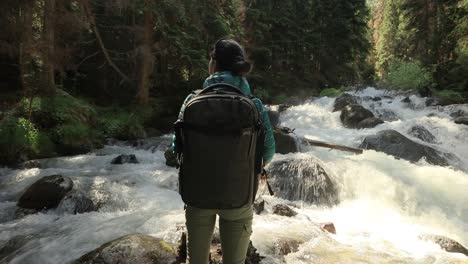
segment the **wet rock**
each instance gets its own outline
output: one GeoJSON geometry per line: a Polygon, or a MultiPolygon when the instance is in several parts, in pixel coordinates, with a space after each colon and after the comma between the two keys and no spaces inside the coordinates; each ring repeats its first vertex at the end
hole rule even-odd
{"type": "Polygon", "coordinates": [[[422,238],[421,239],[434,242],[435,243],[439,245],[440,247],[448,252],[456,253],[460,253],[465,255],[468,256],[468,249],[456,241],[447,237],[442,236],[438,235],[424,235],[420,237],[422,238]]]}
{"type": "Polygon", "coordinates": [[[297,252],[299,247],[303,242],[301,241],[296,240],[292,239],[280,239],[276,241],[275,242],[273,246],[274,248],[275,255],[284,256],[291,253],[297,252]]]}
{"type": "Polygon", "coordinates": [[[176,256],[173,248],[164,241],[160,239],[147,235],[139,234],[130,234],[107,243],[83,256],[74,262],[78,264],[112,264],[116,263],[123,264],[149,264],[158,263],[165,264],[176,263],[176,256]]]}
{"type": "Polygon", "coordinates": [[[427,98],[425,102],[425,104],[427,107],[430,106],[435,106],[440,104],[440,100],[436,98],[432,97],[428,98],[427,98]]]}
{"type": "Polygon", "coordinates": [[[359,98],[355,96],[345,93],[336,98],[334,105],[333,112],[340,111],[341,111],[347,106],[353,104],[358,104],[359,100],[359,98]]]}
{"type": "MultiPolygon", "coordinates": [[[[246,257],[245,264],[259,264],[264,257],[257,253],[257,249],[253,246],[252,242],[250,241],[247,252],[246,257]]],[[[209,264],[221,264],[223,263],[222,258],[222,252],[221,245],[219,244],[212,244],[210,250],[209,260],[209,264]]]]}
{"type": "Polygon", "coordinates": [[[268,165],[267,170],[269,173],[269,181],[275,194],[275,196],[292,201],[300,200],[314,204],[331,205],[335,204],[338,200],[337,189],[335,185],[319,160],[311,158],[293,158],[276,161],[268,165]]]}
{"type": "Polygon", "coordinates": [[[291,129],[282,127],[279,127],[274,129],[274,135],[276,147],[276,153],[285,154],[299,152],[299,147],[296,141],[296,138],[291,129]]]}
{"type": "Polygon", "coordinates": [[[413,136],[425,142],[432,143],[436,143],[436,139],[435,136],[424,127],[419,125],[416,125],[411,128],[408,133],[413,136]]]}
{"type": "Polygon", "coordinates": [[[264,211],[265,206],[265,202],[262,198],[260,201],[255,201],[253,205],[254,210],[256,214],[259,214],[264,211]]]}
{"type": "Polygon", "coordinates": [[[380,119],[375,117],[371,117],[363,120],[357,124],[357,128],[360,129],[367,128],[371,128],[376,127],[376,126],[384,123],[385,122],[380,119]]]}
{"type": "Polygon", "coordinates": [[[367,136],[359,147],[366,149],[371,149],[383,152],[393,156],[414,162],[416,162],[425,157],[428,162],[435,165],[447,166],[449,164],[447,159],[454,155],[443,153],[431,147],[414,142],[398,132],[393,130],[384,130],[379,132],[375,135],[367,136]]]}
{"type": "Polygon", "coordinates": [[[177,249],[177,263],[185,263],[187,258],[187,237],[186,232],[182,232],[181,237],[178,244],[177,249]]]}
{"type": "Polygon", "coordinates": [[[377,96],[376,97],[372,97],[371,100],[377,102],[378,101],[382,101],[382,98],[377,96]]]}
{"type": "Polygon", "coordinates": [[[389,121],[387,122],[395,121],[400,119],[396,113],[391,110],[387,109],[380,109],[382,110],[377,110],[377,112],[378,118],[384,121],[389,121]]]}
{"type": "Polygon", "coordinates": [[[170,148],[166,150],[164,154],[166,161],[166,163],[165,164],[170,167],[177,167],[178,163],[177,160],[177,156],[172,149],[173,148],[170,148]]]}
{"type": "Polygon", "coordinates": [[[333,234],[336,234],[336,229],[333,223],[329,222],[325,223],[321,223],[320,225],[321,229],[333,234]]]}
{"type": "Polygon", "coordinates": [[[17,206],[25,209],[40,210],[47,209],[56,208],[68,192],[72,190],[73,186],[73,182],[70,178],[59,175],[52,175],[44,177],[37,181],[28,188],[20,198],[17,206]]]}
{"type": "Polygon", "coordinates": [[[459,117],[455,119],[454,122],[457,124],[468,125],[468,117],[459,117]]]}
{"type": "Polygon", "coordinates": [[[281,104],[279,105],[278,106],[278,112],[281,113],[285,111],[289,108],[293,106],[289,104],[281,104]]]}
{"type": "Polygon", "coordinates": [[[58,208],[62,211],[67,212],[73,214],[78,214],[90,212],[99,210],[99,208],[93,201],[92,199],[80,191],[76,190],[69,193],[64,197],[60,204],[58,208]]]}
{"type": "Polygon", "coordinates": [[[463,117],[468,113],[464,113],[466,112],[462,110],[458,110],[456,111],[451,113],[450,116],[453,118],[463,117]]]}
{"type": "Polygon", "coordinates": [[[0,245],[0,263],[7,263],[15,257],[18,250],[20,249],[30,241],[34,239],[39,237],[35,234],[36,235],[23,235],[15,236],[11,238],[2,245],[0,245]]]}
{"type": "Polygon", "coordinates": [[[400,101],[403,103],[408,104],[412,104],[413,103],[411,99],[408,97],[406,97],[400,101]]]}
{"type": "Polygon", "coordinates": [[[42,165],[40,160],[28,160],[30,161],[26,161],[20,164],[19,164],[18,168],[21,169],[27,169],[38,168],[42,168],[42,165]]]}
{"type": "Polygon", "coordinates": [[[369,118],[375,118],[372,112],[360,105],[352,104],[353,105],[348,105],[344,107],[341,113],[340,118],[344,126],[348,128],[363,128],[370,125],[376,125],[382,123],[382,120],[369,119],[368,121],[364,121],[369,118]],[[358,123],[363,122],[362,125],[358,123]]]}
{"type": "Polygon", "coordinates": [[[275,111],[275,110],[270,109],[266,111],[269,117],[270,122],[273,128],[277,127],[279,125],[280,121],[279,119],[280,115],[279,111],[275,111]]]}
{"type": "Polygon", "coordinates": [[[288,206],[283,204],[278,204],[273,207],[273,213],[282,216],[291,217],[297,215],[297,213],[292,209],[288,206]]]}
{"type": "Polygon", "coordinates": [[[129,154],[131,155],[120,155],[113,159],[111,163],[112,164],[120,165],[123,164],[129,163],[134,164],[138,164],[139,162],[134,154],[129,154]]]}

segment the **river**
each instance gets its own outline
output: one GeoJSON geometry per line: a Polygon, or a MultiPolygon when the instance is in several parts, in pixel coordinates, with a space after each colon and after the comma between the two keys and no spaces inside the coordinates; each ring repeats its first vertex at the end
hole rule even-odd
{"type": "MultiPolygon", "coordinates": [[[[303,147],[303,153],[275,155],[274,161],[287,158],[308,157],[318,158],[338,187],[340,203],[333,207],[318,206],[300,201],[285,201],[260,192],[267,203],[266,211],[254,217],[253,244],[265,258],[263,263],[468,263],[468,257],[461,254],[446,252],[437,245],[419,238],[424,234],[445,235],[468,247],[468,126],[455,124],[449,114],[459,110],[468,113],[468,105],[461,105],[425,107],[426,98],[411,95],[412,105],[400,101],[406,97],[371,88],[352,93],[364,99],[362,104],[376,114],[391,113],[392,120],[371,129],[348,129],[343,127],[339,118],[340,112],[332,112],[334,98],[327,97],[311,99],[305,104],[288,108],[280,117],[282,125],[293,128],[298,136],[355,147],[359,146],[364,137],[385,129],[394,129],[420,143],[424,142],[409,135],[408,130],[415,125],[425,126],[437,139],[432,147],[454,154],[458,159],[451,160],[451,167],[442,167],[429,164],[423,160],[413,163],[371,150],[359,155],[316,147],[303,147]],[[278,241],[294,239],[301,242],[298,251],[282,257],[275,254],[275,245],[278,241]],[[271,204],[286,203],[295,207],[298,215],[290,218],[271,214],[271,204]],[[336,236],[323,232],[316,225],[320,222],[333,222],[337,230],[336,236]],[[377,96],[383,98],[379,102],[368,99],[377,96]]],[[[155,140],[160,146],[150,150],[138,149],[123,143],[113,144],[85,155],[55,158],[44,161],[41,168],[19,170],[6,168],[0,169],[0,248],[8,241],[13,245],[10,252],[0,254],[0,263],[67,263],[111,240],[130,233],[143,233],[159,237],[176,244],[184,223],[183,204],[177,191],[177,170],[165,165],[164,151],[172,136],[167,135],[155,140]],[[72,178],[76,188],[103,202],[100,211],[73,215],[65,203],[46,212],[15,219],[16,202],[24,189],[42,177],[53,174],[60,174],[72,178]],[[111,160],[120,154],[135,154],[140,164],[111,165],[111,160]]]]}

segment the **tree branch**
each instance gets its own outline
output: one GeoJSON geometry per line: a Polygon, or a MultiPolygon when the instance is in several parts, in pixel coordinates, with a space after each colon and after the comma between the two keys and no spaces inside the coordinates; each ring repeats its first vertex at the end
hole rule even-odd
{"type": "Polygon", "coordinates": [[[95,22],[95,18],[90,8],[88,0],[80,0],[80,4],[81,3],[88,18],[93,31],[95,34],[97,40],[106,60],[110,67],[112,67],[122,78],[124,80],[130,83],[131,82],[130,78],[121,71],[118,66],[114,63],[109,54],[107,49],[105,47],[101,36],[95,22]]]}

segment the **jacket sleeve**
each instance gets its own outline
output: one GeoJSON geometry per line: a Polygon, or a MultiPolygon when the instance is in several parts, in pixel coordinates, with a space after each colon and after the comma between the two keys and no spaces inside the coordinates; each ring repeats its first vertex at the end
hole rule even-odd
{"type": "MultiPolygon", "coordinates": [[[[182,117],[183,113],[185,107],[187,102],[192,98],[192,94],[189,94],[184,101],[179,111],[178,118],[178,119],[182,117]]],[[[176,138],[175,133],[173,136],[171,148],[172,148],[173,153],[177,153],[176,146],[177,146],[176,142],[176,138]]]]}
{"type": "Polygon", "coordinates": [[[269,117],[267,112],[263,106],[262,102],[257,98],[254,100],[257,107],[258,108],[263,120],[263,123],[265,130],[264,155],[263,158],[264,165],[268,164],[272,159],[275,153],[276,149],[275,141],[273,131],[269,117]]]}

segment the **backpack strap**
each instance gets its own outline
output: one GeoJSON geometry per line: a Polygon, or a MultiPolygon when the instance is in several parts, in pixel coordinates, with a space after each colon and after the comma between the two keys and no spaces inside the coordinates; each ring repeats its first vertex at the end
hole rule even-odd
{"type": "Polygon", "coordinates": [[[200,91],[197,95],[201,95],[207,93],[215,91],[217,89],[221,89],[226,90],[230,92],[237,93],[237,94],[245,96],[245,94],[238,88],[230,84],[224,83],[217,83],[207,87],[200,91]]]}

